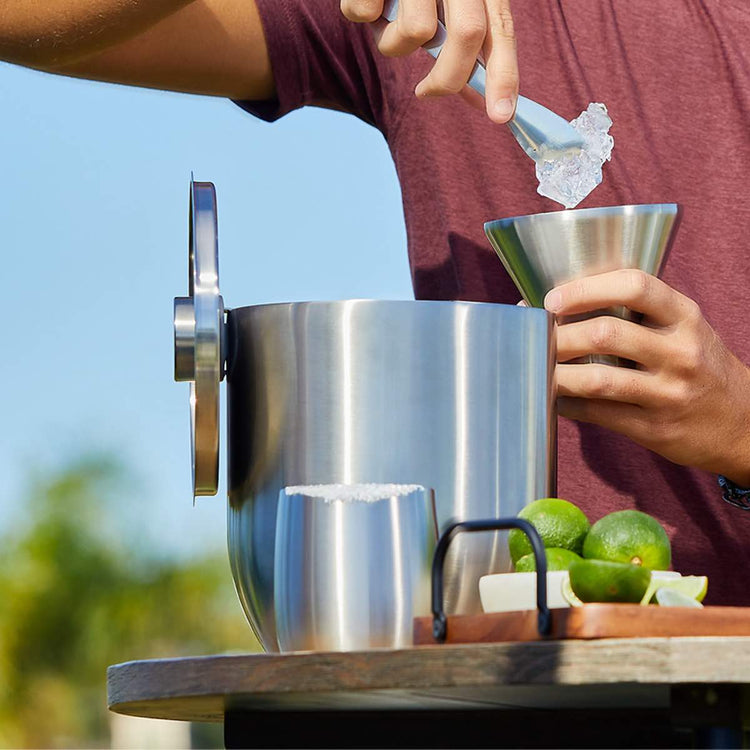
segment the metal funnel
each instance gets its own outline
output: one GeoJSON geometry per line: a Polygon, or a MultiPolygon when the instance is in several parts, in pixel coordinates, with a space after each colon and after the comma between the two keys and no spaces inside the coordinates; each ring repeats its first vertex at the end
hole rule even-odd
{"type": "MultiPolygon", "coordinates": [[[[677,204],[650,204],[576,209],[515,217],[488,222],[484,225],[485,233],[526,302],[533,307],[542,307],[545,294],[556,286],[574,279],[623,268],[634,268],[658,276],[662,269],[679,223],[680,209],[677,204]]],[[[633,320],[637,318],[624,308],[613,308],[575,317],[579,319],[608,314],[633,320]]],[[[621,365],[626,363],[608,355],[592,355],[579,361],[621,365]]],[[[570,317],[559,322],[572,322],[570,317]]]]}
{"type": "Polygon", "coordinates": [[[636,268],[658,276],[663,266],[677,228],[680,209],[677,204],[650,204],[591,208],[543,213],[490,221],[484,225],[485,233],[525,300],[531,306],[542,307],[544,297],[553,287],[574,279],[623,268],[636,268]]]}

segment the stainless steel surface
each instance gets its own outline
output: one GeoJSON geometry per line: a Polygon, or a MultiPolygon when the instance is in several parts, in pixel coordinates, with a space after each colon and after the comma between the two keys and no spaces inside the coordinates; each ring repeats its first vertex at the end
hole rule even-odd
{"type": "Polygon", "coordinates": [[[541,308],[545,294],[557,285],[578,278],[622,268],[637,268],[656,275],[660,272],[673,239],[680,208],[673,204],[634,205],[568,210],[494,220],[484,225],[486,235],[528,304],[541,308]]]}
{"type": "MultiPolygon", "coordinates": [[[[429,301],[345,301],[282,304],[231,309],[227,316],[229,451],[228,547],[234,580],[247,617],[266,649],[277,650],[274,616],[274,545],[279,491],[289,485],[376,483],[418,484],[435,489],[438,524],[442,530],[450,521],[515,515],[529,501],[555,493],[555,409],[552,382],[554,357],[553,318],[546,311],[506,305],[429,301]]],[[[495,532],[454,540],[445,565],[445,604],[447,612],[479,613],[478,579],[483,574],[508,570],[509,564],[504,534],[495,532]]]]}
{"type": "MultiPolygon", "coordinates": [[[[227,359],[229,442],[228,548],[236,589],[250,623],[267,650],[278,650],[273,606],[275,533],[279,492],[288,485],[346,483],[412,483],[435,489],[438,524],[442,528],[457,520],[513,515],[529,501],[555,493],[555,407],[552,384],[554,357],[553,317],[542,310],[463,302],[359,301],[284,304],[239,308],[225,313],[218,283],[216,197],[211,183],[191,183],[189,297],[175,299],[175,378],[190,380],[194,495],[215,494],[218,485],[219,385],[227,359]]],[[[509,568],[504,536],[495,532],[471,540],[457,539],[445,563],[445,606],[447,613],[479,612],[478,577],[509,568]]]]}
{"type": "MultiPolygon", "coordinates": [[[[519,95],[514,116],[507,124],[519,144],[531,159],[536,161],[541,157],[551,157],[553,153],[580,151],[584,146],[584,139],[565,119],[535,101],[519,95]]],[[[484,90],[485,80],[485,69],[479,63],[472,77],[472,81],[476,78],[481,79],[481,94],[484,90]]],[[[478,83],[472,87],[480,91],[478,83]]]]}
{"type": "Polygon", "coordinates": [[[191,181],[189,217],[189,296],[174,298],[174,313],[175,381],[190,381],[191,435],[191,453],[194,495],[215,495],[218,487],[219,431],[219,384],[223,377],[222,334],[224,326],[223,301],[219,291],[216,196],[213,184],[191,181]]]}
{"type": "Polygon", "coordinates": [[[279,646],[282,651],[345,651],[375,648],[403,648],[412,644],[413,617],[430,615],[431,563],[437,539],[434,493],[422,486],[382,484],[286,488],[280,492],[275,547],[275,615],[279,646]]]}
{"type": "MultiPolygon", "coordinates": [[[[639,269],[658,276],[664,265],[679,223],[680,209],[676,203],[603,207],[560,211],[495,220],[484,224],[485,233],[525,300],[531,306],[542,307],[545,294],[555,286],[578,278],[623,268],[639,269]]],[[[627,310],[620,308],[600,312],[631,318],[627,310]]],[[[615,357],[591,357],[587,360],[617,364],[615,357]]]]}
{"type": "MultiPolygon", "coordinates": [[[[565,119],[534,101],[522,96],[518,96],[516,110],[512,119],[507,123],[517,141],[530,158],[536,160],[541,153],[552,151],[561,152],[572,150],[580,150],[584,145],[583,138],[565,119]]],[[[486,71],[482,61],[478,61],[467,84],[484,98],[486,88],[486,71]]],[[[447,38],[447,31],[441,18],[438,22],[436,35],[424,47],[434,58],[438,57],[447,38]]],[[[386,0],[383,15],[386,20],[393,21],[397,19],[398,11],[398,0],[386,0]]]]}

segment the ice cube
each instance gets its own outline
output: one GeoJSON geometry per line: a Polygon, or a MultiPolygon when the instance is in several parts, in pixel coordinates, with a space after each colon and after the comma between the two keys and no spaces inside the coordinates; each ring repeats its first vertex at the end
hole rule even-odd
{"type": "Polygon", "coordinates": [[[612,137],[608,132],[612,124],[605,105],[598,103],[591,103],[579,116],[570,122],[574,129],[582,135],[584,140],[584,147],[580,152],[566,153],[543,152],[536,162],[536,173],[539,184],[537,192],[569,208],[576,207],[602,180],[602,166],[605,161],[610,160],[614,142],[612,137]]]}
{"type": "Polygon", "coordinates": [[[593,157],[599,158],[601,163],[611,159],[611,153],[614,142],[612,136],[608,134],[609,129],[613,124],[605,106],[600,103],[592,103],[570,124],[584,137],[587,152],[593,157]]]}

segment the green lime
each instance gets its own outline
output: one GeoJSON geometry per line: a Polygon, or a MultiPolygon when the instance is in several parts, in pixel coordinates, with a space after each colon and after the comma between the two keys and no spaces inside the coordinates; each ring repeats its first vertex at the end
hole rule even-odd
{"type": "Polygon", "coordinates": [[[584,602],[574,593],[571,585],[569,575],[563,578],[561,585],[561,594],[564,600],[572,607],[576,607],[583,606],[584,602]]]}
{"type": "MultiPolygon", "coordinates": [[[[573,562],[582,559],[579,555],[567,549],[553,547],[545,549],[547,562],[547,570],[551,571],[568,570],[573,562]]],[[[536,561],[533,553],[519,558],[515,565],[516,572],[529,572],[536,571],[536,561]]]]}
{"type": "MultiPolygon", "coordinates": [[[[590,527],[589,521],[583,512],[574,504],[559,498],[544,498],[532,502],[518,513],[518,517],[529,521],[539,533],[546,548],[561,548],[581,554],[584,539],[590,527]]],[[[509,551],[514,564],[522,557],[532,552],[532,547],[526,535],[520,529],[512,529],[508,536],[509,551]]]]}
{"type": "Polygon", "coordinates": [[[689,597],[698,602],[703,600],[707,592],[708,580],[706,576],[687,576],[671,578],[659,578],[655,571],[652,575],[651,582],[642,599],[641,604],[649,604],[653,600],[656,593],[668,589],[689,597]]]}
{"type": "Polygon", "coordinates": [[[594,524],[587,535],[583,547],[583,557],[614,562],[629,563],[656,570],[667,570],[671,563],[671,546],[666,531],[656,519],[645,513],[635,510],[624,510],[608,514],[594,524]]]}
{"type": "Polygon", "coordinates": [[[584,602],[640,602],[648,588],[651,578],[651,573],[648,569],[632,564],[599,560],[583,559],[572,564],[569,571],[570,582],[573,592],[584,602]]]}
{"type": "Polygon", "coordinates": [[[669,588],[659,588],[656,592],[656,597],[657,603],[661,606],[701,608],[704,606],[694,598],[680,591],[669,588]]]}

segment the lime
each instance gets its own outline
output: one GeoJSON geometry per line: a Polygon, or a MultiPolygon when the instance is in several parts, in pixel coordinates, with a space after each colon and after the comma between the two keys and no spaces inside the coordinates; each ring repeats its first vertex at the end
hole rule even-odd
{"type": "Polygon", "coordinates": [[[569,576],[565,576],[562,581],[561,586],[561,594],[563,599],[572,607],[576,607],[583,606],[584,602],[574,593],[571,585],[569,576]]]}
{"type": "Polygon", "coordinates": [[[569,573],[571,587],[576,596],[584,602],[640,602],[648,588],[651,578],[651,572],[643,567],[632,564],[599,560],[583,559],[572,564],[569,573]]]}
{"type": "MultiPolygon", "coordinates": [[[[582,559],[579,555],[567,549],[553,547],[545,549],[547,562],[547,571],[553,571],[568,570],[573,562],[582,559]]],[[[515,565],[516,572],[527,572],[536,571],[536,561],[533,553],[524,556],[518,559],[515,565]]]]}
{"type": "Polygon", "coordinates": [[[702,608],[702,604],[694,598],[680,591],[669,588],[659,588],[656,592],[656,597],[657,603],[661,606],[681,607],[702,608]]]}
{"type": "Polygon", "coordinates": [[[672,580],[676,578],[681,578],[681,574],[676,571],[666,570],[651,570],[651,581],[649,585],[649,589],[644,595],[641,604],[647,604],[653,601],[653,596],[656,590],[661,586],[663,581],[668,580],[672,580]]]}
{"type": "Polygon", "coordinates": [[[708,580],[706,576],[687,576],[663,579],[658,577],[655,572],[652,576],[650,585],[643,597],[641,604],[647,604],[651,602],[657,592],[668,589],[679,592],[684,595],[689,597],[698,602],[703,600],[707,592],[708,580]]]}
{"type": "MultiPolygon", "coordinates": [[[[539,533],[546,548],[561,548],[581,554],[584,539],[591,526],[584,513],[574,504],[559,498],[544,498],[532,502],[518,513],[518,517],[529,521],[539,533]]],[[[532,552],[531,545],[526,535],[520,529],[512,529],[508,536],[508,541],[511,558],[514,564],[522,557],[532,552]]]]}
{"type": "Polygon", "coordinates": [[[645,513],[635,510],[624,510],[608,514],[594,524],[587,535],[583,547],[583,557],[614,562],[629,563],[651,569],[662,570],[668,569],[671,563],[671,546],[666,531],[656,519],[645,513]]]}

